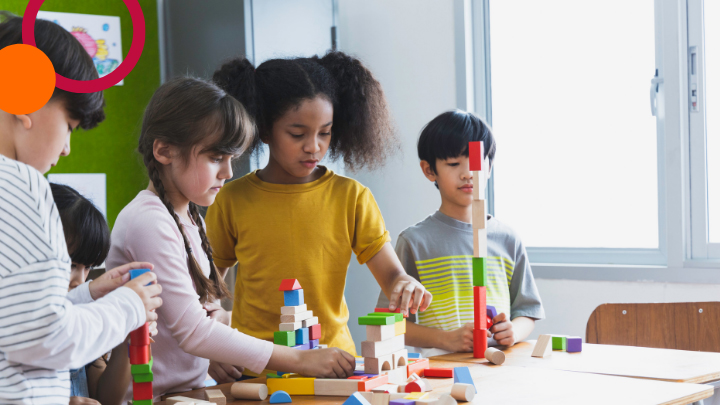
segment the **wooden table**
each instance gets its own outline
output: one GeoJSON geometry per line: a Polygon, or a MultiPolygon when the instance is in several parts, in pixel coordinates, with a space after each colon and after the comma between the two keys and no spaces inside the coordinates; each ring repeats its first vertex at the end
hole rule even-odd
{"type": "MultiPolygon", "coordinates": [[[[479,393],[473,402],[479,404],[531,404],[535,405],[582,404],[688,404],[711,396],[713,392],[712,387],[695,384],[681,384],[566,371],[508,366],[490,366],[474,363],[431,360],[431,367],[452,367],[465,366],[469,367],[479,393]]],[[[293,403],[334,404],[342,404],[347,397],[292,396],[293,403]]],[[[433,393],[448,393],[453,383],[453,379],[430,379],[433,387],[433,393]]],[[[259,401],[246,401],[234,400],[230,394],[231,384],[223,384],[210,389],[221,389],[226,396],[228,404],[257,404],[259,401]]],[[[203,389],[177,395],[194,398],[203,399],[203,389]]],[[[246,382],[265,382],[264,377],[246,382]]],[[[262,402],[267,403],[269,398],[262,402]]]]}
{"type": "MultiPolygon", "coordinates": [[[[627,377],[652,379],[661,381],[691,383],[705,383],[720,379],[720,353],[701,352],[608,345],[583,344],[583,351],[579,353],[571,353],[554,351],[551,357],[542,359],[530,357],[536,341],[530,341],[517,344],[511,348],[505,350],[506,358],[504,365],[602,374],[627,377]]],[[[431,358],[436,360],[488,364],[487,360],[473,358],[471,353],[455,353],[431,358]]]]}

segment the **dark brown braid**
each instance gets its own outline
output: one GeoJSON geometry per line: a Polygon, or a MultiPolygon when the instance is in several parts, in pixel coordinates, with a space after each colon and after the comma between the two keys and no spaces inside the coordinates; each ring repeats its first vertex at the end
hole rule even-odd
{"type": "Polygon", "coordinates": [[[216,298],[228,298],[232,296],[215,265],[213,259],[213,250],[209,242],[205,232],[204,223],[201,217],[199,209],[197,205],[191,202],[189,205],[189,210],[192,218],[198,227],[202,243],[202,248],[209,259],[210,265],[210,279],[215,285],[219,291],[216,291],[216,298]]]}

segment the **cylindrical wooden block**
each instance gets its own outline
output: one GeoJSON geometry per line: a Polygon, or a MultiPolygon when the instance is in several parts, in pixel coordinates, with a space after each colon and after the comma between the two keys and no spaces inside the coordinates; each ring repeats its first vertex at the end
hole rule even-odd
{"type": "Polygon", "coordinates": [[[258,400],[265,400],[268,395],[268,389],[267,385],[263,384],[249,383],[234,383],[231,387],[231,394],[235,399],[258,400]]]}
{"type": "Polygon", "coordinates": [[[490,362],[494,364],[499,365],[503,364],[505,360],[505,354],[501,350],[491,347],[489,347],[485,352],[485,358],[490,362]]]}
{"type": "Polygon", "coordinates": [[[455,399],[460,401],[464,401],[468,402],[473,400],[475,393],[475,388],[472,384],[455,383],[452,387],[451,392],[451,396],[455,399]]]}

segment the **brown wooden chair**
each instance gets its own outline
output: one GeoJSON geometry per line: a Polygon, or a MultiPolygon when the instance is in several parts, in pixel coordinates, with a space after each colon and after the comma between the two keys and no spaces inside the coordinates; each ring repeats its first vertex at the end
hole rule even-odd
{"type": "Polygon", "coordinates": [[[697,351],[720,352],[720,302],[693,302],[689,303],[654,303],[632,304],[602,304],[595,309],[588,320],[586,331],[586,343],[593,343],[697,351]]]}

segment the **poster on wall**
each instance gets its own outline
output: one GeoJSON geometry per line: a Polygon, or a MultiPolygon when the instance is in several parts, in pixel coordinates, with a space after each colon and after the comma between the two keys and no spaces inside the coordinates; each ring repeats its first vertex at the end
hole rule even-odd
{"type": "Polygon", "coordinates": [[[106,173],[60,173],[58,174],[48,174],[47,178],[49,182],[69,186],[73,188],[83,196],[92,202],[105,218],[107,218],[106,173]]]}
{"type": "MultiPolygon", "coordinates": [[[[38,18],[54,22],[68,31],[80,42],[92,58],[100,77],[105,76],[118,67],[122,61],[121,29],[119,16],[107,16],[72,13],[39,11],[38,18]]],[[[122,80],[116,85],[124,85],[122,80]]]]}

